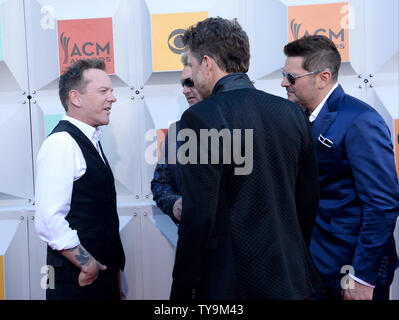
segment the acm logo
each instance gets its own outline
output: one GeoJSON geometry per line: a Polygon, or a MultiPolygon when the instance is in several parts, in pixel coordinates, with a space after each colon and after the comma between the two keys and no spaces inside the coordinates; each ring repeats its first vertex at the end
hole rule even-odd
{"type": "MultiPolygon", "coordinates": [[[[323,35],[327,36],[331,40],[335,42],[340,41],[339,45],[337,45],[338,50],[339,49],[344,49],[345,47],[345,32],[344,28],[342,28],[336,32],[335,31],[331,29],[319,28],[314,31],[313,35],[323,35]]],[[[300,38],[299,33],[300,35],[300,30],[302,26],[302,24],[297,24],[294,18],[292,21],[291,19],[290,27],[293,38],[296,40],[300,38]]],[[[309,36],[310,34],[308,30],[306,30],[304,34],[301,36],[309,36]]]]}
{"type": "Polygon", "coordinates": [[[71,37],[67,37],[64,32],[60,36],[60,45],[63,50],[64,54],[64,59],[63,64],[68,64],[74,62],[74,59],[79,57],[82,58],[88,58],[94,55],[98,57],[105,53],[105,57],[102,57],[106,63],[111,61],[110,54],[111,54],[110,47],[110,43],[109,41],[102,47],[100,43],[96,42],[95,44],[92,42],[88,41],[79,46],[78,43],[74,43],[72,47],[72,51],[70,53],[70,48],[69,44],[70,44],[71,37]]]}
{"type": "Polygon", "coordinates": [[[334,3],[311,5],[293,6],[288,7],[288,23],[289,33],[288,37],[290,41],[296,40],[303,36],[306,36],[312,34],[326,36],[335,43],[341,55],[342,62],[349,62],[349,29],[353,29],[355,21],[354,9],[346,2],[334,3]]]}
{"type": "Polygon", "coordinates": [[[77,60],[87,58],[98,58],[103,59],[106,65],[106,71],[110,74],[114,73],[114,60],[113,37],[112,18],[100,18],[96,19],[88,19],[62,20],[58,21],[58,34],[59,54],[60,72],[62,73],[64,69],[77,60]]]}

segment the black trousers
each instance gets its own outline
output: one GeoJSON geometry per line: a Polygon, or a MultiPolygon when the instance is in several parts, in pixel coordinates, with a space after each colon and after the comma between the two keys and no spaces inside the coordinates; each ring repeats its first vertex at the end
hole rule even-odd
{"type": "Polygon", "coordinates": [[[118,270],[108,269],[104,271],[100,271],[97,279],[91,284],[81,288],[78,283],[78,278],[80,271],[77,267],[71,264],[60,267],[54,267],[54,289],[47,288],[46,293],[46,299],[49,300],[120,300],[120,292],[118,284],[118,270]]]}

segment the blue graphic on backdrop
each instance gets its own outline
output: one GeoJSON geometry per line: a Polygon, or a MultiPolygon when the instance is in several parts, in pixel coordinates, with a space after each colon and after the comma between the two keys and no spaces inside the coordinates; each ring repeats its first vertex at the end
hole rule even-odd
{"type": "Polygon", "coordinates": [[[56,126],[61,119],[62,121],[63,114],[48,114],[46,115],[45,116],[45,137],[47,137],[52,131],[56,126]]]}

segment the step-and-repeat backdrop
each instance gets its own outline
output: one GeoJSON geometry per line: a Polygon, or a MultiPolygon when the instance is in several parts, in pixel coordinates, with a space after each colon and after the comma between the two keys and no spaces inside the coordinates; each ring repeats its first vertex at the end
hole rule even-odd
{"type": "MultiPolygon", "coordinates": [[[[201,1],[159,0],[0,0],[0,295],[0,299],[43,299],[46,284],[45,244],[37,238],[34,231],[35,159],[42,142],[65,113],[58,97],[58,78],[65,68],[78,59],[97,57],[104,58],[118,101],[113,105],[110,124],[103,128],[102,143],[115,176],[123,242],[128,258],[127,268],[122,276],[122,285],[129,299],[166,299],[169,295],[176,239],[176,229],[169,219],[153,206],[150,185],[162,138],[170,123],[178,120],[188,105],[183,95],[180,83],[181,69],[180,54],[185,51],[181,38],[186,28],[207,17],[237,18],[249,35],[251,47],[251,62],[249,75],[257,88],[284,97],[286,92],[281,86],[281,69],[285,61],[283,48],[286,43],[307,34],[324,34],[335,42],[343,60],[339,80],[346,92],[369,103],[382,115],[391,130],[393,142],[398,149],[398,27],[398,2],[394,0],[305,1],[287,0],[205,0],[201,1]]],[[[398,285],[392,297],[399,298],[398,285]]]]}

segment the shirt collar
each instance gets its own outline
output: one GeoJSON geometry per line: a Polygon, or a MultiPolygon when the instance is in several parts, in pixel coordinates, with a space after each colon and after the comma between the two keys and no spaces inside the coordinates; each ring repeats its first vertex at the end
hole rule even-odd
{"type": "Polygon", "coordinates": [[[335,83],[335,84],[329,92],[321,102],[311,114],[309,117],[309,121],[311,122],[315,121],[322,108],[327,100],[334,90],[338,87],[338,83],[335,83]]]}
{"type": "Polygon", "coordinates": [[[62,119],[70,122],[81,130],[89,140],[95,143],[96,143],[100,140],[102,132],[99,128],[95,128],[81,121],[66,115],[64,115],[62,119]]]}
{"type": "Polygon", "coordinates": [[[238,72],[239,73],[235,73],[229,74],[225,76],[218,80],[218,81],[215,85],[212,91],[212,95],[216,94],[216,93],[228,91],[233,90],[248,88],[254,89],[255,88],[253,84],[246,73],[238,72]]]}

